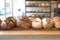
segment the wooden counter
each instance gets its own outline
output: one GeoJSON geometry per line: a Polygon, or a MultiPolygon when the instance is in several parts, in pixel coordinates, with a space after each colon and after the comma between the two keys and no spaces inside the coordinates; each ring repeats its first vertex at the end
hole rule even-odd
{"type": "Polygon", "coordinates": [[[60,31],[56,30],[7,30],[9,31],[5,30],[3,31],[2,29],[0,32],[0,38],[60,38],[60,31]]]}

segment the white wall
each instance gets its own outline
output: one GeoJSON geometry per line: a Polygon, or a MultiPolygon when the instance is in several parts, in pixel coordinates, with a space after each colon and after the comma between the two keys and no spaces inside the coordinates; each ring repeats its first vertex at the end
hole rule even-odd
{"type": "Polygon", "coordinates": [[[0,0],[0,18],[1,20],[5,20],[5,15],[4,17],[5,13],[5,1],[4,0],[0,0]]]}
{"type": "Polygon", "coordinates": [[[25,14],[25,0],[13,0],[13,16],[18,19],[19,17],[23,15],[24,12],[25,14]],[[20,11],[19,12],[19,10],[20,10],[20,11]]]}

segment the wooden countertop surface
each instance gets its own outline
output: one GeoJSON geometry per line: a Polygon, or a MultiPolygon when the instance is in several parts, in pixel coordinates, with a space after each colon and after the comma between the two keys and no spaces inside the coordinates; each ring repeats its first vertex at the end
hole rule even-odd
{"type": "Polygon", "coordinates": [[[0,30],[0,38],[60,38],[60,30],[0,30]]]}

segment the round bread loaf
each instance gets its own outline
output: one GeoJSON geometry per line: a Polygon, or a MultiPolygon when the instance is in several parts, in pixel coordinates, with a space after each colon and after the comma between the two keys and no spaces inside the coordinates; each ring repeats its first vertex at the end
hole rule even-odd
{"type": "Polygon", "coordinates": [[[42,19],[43,24],[43,28],[52,28],[53,26],[53,20],[47,17],[49,16],[45,15],[45,18],[42,19]]]}
{"type": "Polygon", "coordinates": [[[35,17],[32,21],[32,28],[42,28],[42,20],[40,18],[36,18],[36,15],[35,17]]]}
{"type": "Polygon", "coordinates": [[[60,17],[59,16],[55,16],[53,19],[54,23],[54,25],[56,28],[60,28],[60,17]]]}
{"type": "Polygon", "coordinates": [[[1,26],[2,29],[10,29],[16,26],[15,25],[11,20],[11,17],[7,17],[9,18],[6,18],[6,20],[2,21],[1,26]]]}

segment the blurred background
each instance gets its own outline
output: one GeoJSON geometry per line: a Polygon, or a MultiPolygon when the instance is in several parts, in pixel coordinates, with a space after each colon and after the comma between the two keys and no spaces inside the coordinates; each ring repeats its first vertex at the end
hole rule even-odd
{"type": "MultiPolygon", "coordinates": [[[[59,9],[60,10],[60,0],[46,0],[46,1],[45,0],[36,0],[34,1],[34,0],[32,1],[32,0],[0,0],[0,19],[5,20],[7,17],[13,16],[13,17],[18,20],[21,16],[25,16],[26,15],[26,16],[32,16],[32,14],[40,14],[43,15],[43,14],[46,14],[49,15],[49,17],[53,18],[55,15],[59,15],[60,16],[59,12],[60,13],[59,9]],[[30,6],[26,4],[32,3],[33,5],[31,6],[31,4],[30,4],[30,6]],[[37,8],[35,4],[37,3],[37,4],[39,4],[37,8]],[[49,5],[49,6],[44,6],[44,5],[49,5]],[[49,12],[46,12],[47,9],[49,12]],[[35,7],[32,7],[34,5],[35,7]],[[39,12],[36,11],[39,10],[39,12]],[[34,2],[35,4],[33,4],[34,2]],[[41,10],[43,11],[41,12],[41,10]],[[42,4],[40,5],[40,4],[42,4]],[[41,5],[43,5],[41,6],[41,5]],[[31,11],[32,10],[32,11],[31,11]]],[[[0,38],[0,40],[60,40],[60,38],[45,38],[43,39],[43,38],[40,38],[38,39],[38,38],[5,38],[3,39],[3,38],[0,38]]]]}

